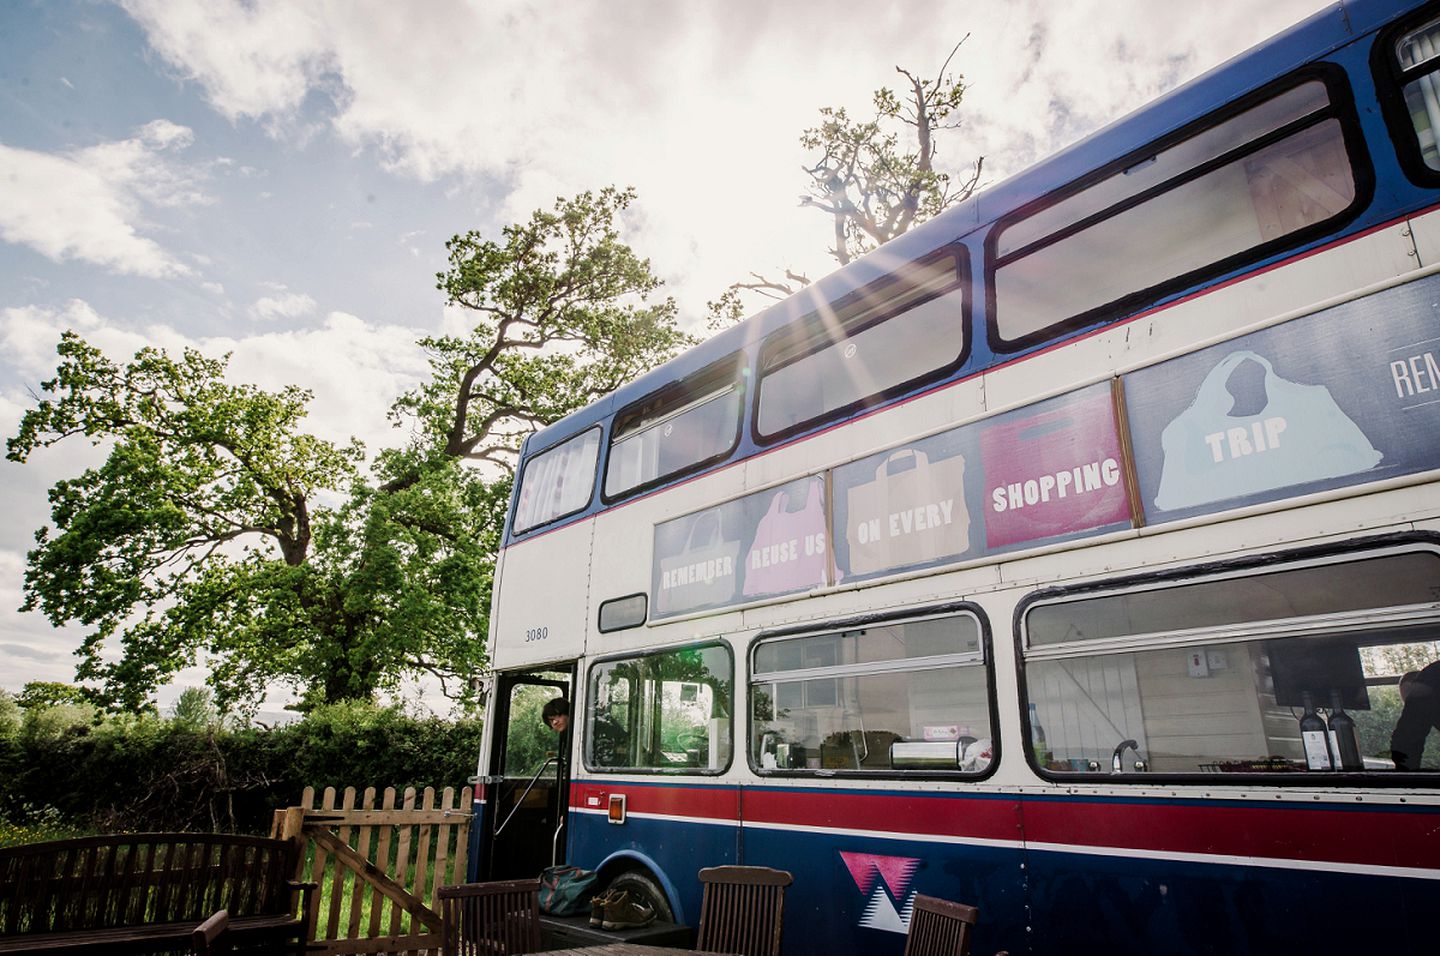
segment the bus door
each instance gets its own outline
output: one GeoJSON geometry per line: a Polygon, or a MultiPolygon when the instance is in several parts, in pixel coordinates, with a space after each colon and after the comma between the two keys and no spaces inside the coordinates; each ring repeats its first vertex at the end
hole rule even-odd
{"type": "Polygon", "coordinates": [[[569,759],[574,723],[562,733],[554,733],[542,719],[542,710],[549,701],[561,697],[573,702],[573,666],[549,666],[544,671],[501,674],[497,678],[495,721],[492,737],[484,847],[479,872],[481,880],[533,878],[548,866],[565,862],[566,822],[570,776],[569,759]]]}

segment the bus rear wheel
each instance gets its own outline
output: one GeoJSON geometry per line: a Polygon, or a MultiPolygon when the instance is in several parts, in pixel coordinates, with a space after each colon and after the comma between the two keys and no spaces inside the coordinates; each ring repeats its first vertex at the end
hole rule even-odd
{"type": "Polygon", "coordinates": [[[637,869],[631,869],[618,874],[610,883],[609,888],[614,891],[625,891],[631,896],[654,908],[657,920],[664,922],[674,922],[674,914],[663,889],[648,871],[637,869]]]}

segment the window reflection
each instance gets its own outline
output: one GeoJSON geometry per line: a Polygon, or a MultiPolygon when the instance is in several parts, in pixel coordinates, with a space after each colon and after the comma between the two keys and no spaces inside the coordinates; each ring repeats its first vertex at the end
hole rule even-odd
{"type": "Polygon", "coordinates": [[[731,704],[733,683],[731,657],[723,645],[681,649],[597,664],[590,674],[584,748],[586,765],[599,770],[687,770],[719,772],[729,764],[731,749],[731,704]]]}

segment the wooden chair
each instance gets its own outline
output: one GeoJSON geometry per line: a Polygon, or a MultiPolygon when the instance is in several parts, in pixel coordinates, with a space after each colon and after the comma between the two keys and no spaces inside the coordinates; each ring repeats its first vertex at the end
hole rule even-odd
{"type": "Polygon", "coordinates": [[[978,919],[978,909],[967,905],[917,894],[914,901],[904,956],[965,956],[969,953],[974,925],[978,919]]]}
{"type": "Polygon", "coordinates": [[[701,952],[719,952],[749,956],[779,956],[782,938],[784,890],[794,881],[791,873],[765,867],[743,866],[719,866],[700,870],[698,876],[704,887],[696,949],[701,952]]]}
{"type": "Polygon", "coordinates": [[[193,932],[191,938],[191,949],[193,956],[227,956],[231,951],[229,932],[229,913],[222,909],[203,921],[193,932]]]}
{"type": "Polygon", "coordinates": [[[445,956],[503,956],[539,952],[541,947],[539,912],[539,879],[467,884],[441,887],[438,892],[442,922],[442,940],[441,953],[445,956]]]}

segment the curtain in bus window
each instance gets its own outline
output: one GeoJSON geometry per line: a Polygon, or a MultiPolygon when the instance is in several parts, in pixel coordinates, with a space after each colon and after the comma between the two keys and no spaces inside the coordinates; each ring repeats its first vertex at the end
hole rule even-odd
{"type": "Polygon", "coordinates": [[[1259,492],[1367,471],[1382,459],[1358,426],[1340,409],[1326,387],[1289,382],[1276,374],[1270,362],[1258,353],[1241,350],[1224,357],[1203,380],[1193,402],[1164,429],[1161,438],[1164,460],[1156,507],[1171,510],[1255,494],[1259,492]],[[1249,366],[1262,376],[1254,403],[1242,409],[1236,384],[1249,366]]]}
{"type": "Polygon", "coordinates": [[[731,447],[735,440],[740,408],[739,391],[728,384],[715,392],[617,438],[612,443],[605,483],[605,494],[614,496],[666,476],[679,473],[698,463],[723,453],[731,447]]]}
{"type": "MultiPolygon", "coordinates": [[[[1323,769],[1303,743],[1301,719],[1319,723],[1332,736],[1319,752],[1344,755],[1352,772],[1395,772],[1390,750],[1404,704],[1397,689],[1400,676],[1440,661],[1440,554],[1424,549],[1276,567],[1272,564],[1205,579],[1038,604],[1026,613],[1025,687],[1041,731],[1032,736],[1041,767],[1060,772],[1110,771],[1119,752],[1122,773],[1308,773],[1323,769]]],[[[1440,733],[1430,733],[1423,746],[1421,769],[1440,769],[1440,733]]]]}
{"type": "Polygon", "coordinates": [[[512,530],[519,532],[581,509],[589,502],[593,485],[600,430],[592,429],[529,460],[524,469],[512,530]]]}
{"type": "MultiPolygon", "coordinates": [[[[1440,169],[1440,145],[1437,141],[1437,133],[1440,129],[1440,85],[1433,71],[1415,79],[1404,87],[1404,97],[1421,150],[1423,160],[1431,169],[1440,169]]],[[[1435,59],[1440,53],[1440,25],[1432,23],[1400,39],[1396,46],[1401,68],[1407,70],[1435,59]]]]}

